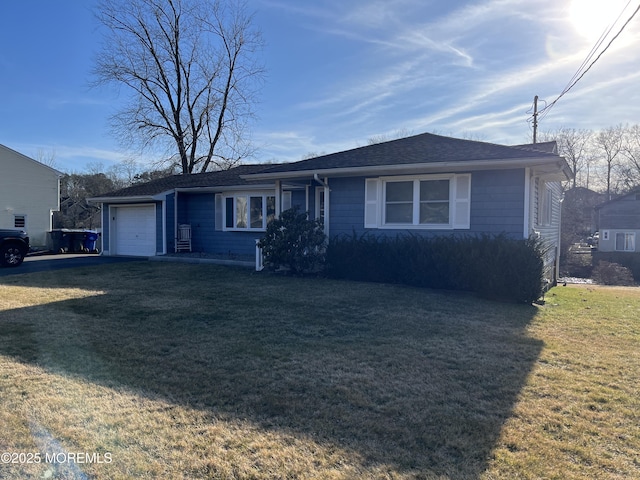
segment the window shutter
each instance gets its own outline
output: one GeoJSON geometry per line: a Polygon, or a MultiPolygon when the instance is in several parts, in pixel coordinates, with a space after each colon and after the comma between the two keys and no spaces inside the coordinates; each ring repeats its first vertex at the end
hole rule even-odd
{"type": "Polygon", "coordinates": [[[287,192],[282,192],[282,201],[281,210],[284,211],[288,210],[288,209],[292,208],[292,200],[291,191],[285,191],[287,192]]]}
{"type": "Polygon", "coordinates": [[[364,228],[378,228],[379,208],[379,203],[378,199],[379,193],[378,191],[379,187],[379,179],[365,179],[365,209],[364,228]]]}
{"type": "Polygon", "coordinates": [[[215,219],[215,231],[219,231],[223,230],[223,198],[222,194],[215,194],[215,213],[214,211],[215,219]]]}
{"type": "Polygon", "coordinates": [[[470,202],[471,180],[471,174],[463,174],[454,176],[455,188],[453,228],[458,229],[470,229],[470,202]]]}

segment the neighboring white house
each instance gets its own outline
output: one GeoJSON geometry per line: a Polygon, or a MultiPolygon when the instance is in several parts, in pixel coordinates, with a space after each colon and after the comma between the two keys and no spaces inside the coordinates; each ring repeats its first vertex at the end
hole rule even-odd
{"type": "Polygon", "coordinates": [[[52,212],[59,210],[60,186],[60,172],[31,158],[0,144],[0,169],[3,173],[0,177],[0,228],[13,228],[26,230],[29,234],[32,247],[46,247],[47,234],[52,228],[52,212]]]}
{"type": "Polygon", "coordinates": [[[620,252],[635,253],[640,252],[640,246],[638,242],[640,235],[640,189],[596,206],[597,217],[599,232],[598,250],[602,252],[620,252]]]}

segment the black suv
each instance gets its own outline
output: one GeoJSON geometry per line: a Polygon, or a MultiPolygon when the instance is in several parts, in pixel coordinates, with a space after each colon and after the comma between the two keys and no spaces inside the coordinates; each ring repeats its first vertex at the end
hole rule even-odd
{"type": "Polygon", "coordinates": [[[0,266],[7,267],[16,267],[22,264],[25,257],[29,251],[29,238],[27,232],[19,230],[0,229],[0,266]]]}

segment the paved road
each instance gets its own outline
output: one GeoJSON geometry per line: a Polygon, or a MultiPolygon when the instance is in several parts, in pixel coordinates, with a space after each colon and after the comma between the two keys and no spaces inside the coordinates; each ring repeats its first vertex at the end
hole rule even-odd
{"type": "Polygon", "coordinates": [[[0,267],[0,277],[11,275],[44,271],[85,266],[92,266],[104,264],[147,260],[147,257],[117,257],[103,256],[92,254],[61,254],[59,255],[48,255],[28,256],[21,266],[13,268],[0,267]]]}

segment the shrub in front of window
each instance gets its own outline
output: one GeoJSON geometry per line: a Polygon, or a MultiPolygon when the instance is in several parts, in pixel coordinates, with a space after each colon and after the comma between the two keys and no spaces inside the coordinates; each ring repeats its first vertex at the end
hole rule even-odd
{"type": "Polygon", "coordinates": [[[530,303],[541,297],[543,289],[543,246],[538,240],[518,240],[509,238],[505,235],[489,236],[438,236],[428,237],[415,234],[386,237],[367,234],[361,236],[353,235],[332,239],[327,250],[327,274],[331,277],[357,280],[404,284],[421,287],[456,290],[473,291],[484,297],[530,303]]]}
{"type": "Polygon", "coordinates": [[[265,235],[258,243],[259,247],[263,249],[264,263],[265,267],[272,270],[284,269],[296,274],[319,271],[322,267],[325,259],[326,241],[322,223],[317,220],[309,220],[306,213],[300,213],[298,206],[283,212],[280,217],[275,219],[268,224],[265,235]]]}

